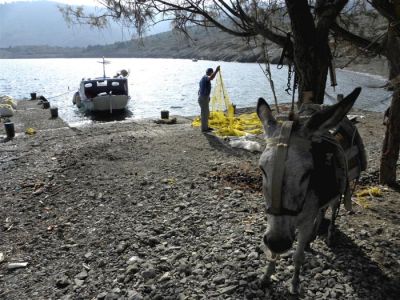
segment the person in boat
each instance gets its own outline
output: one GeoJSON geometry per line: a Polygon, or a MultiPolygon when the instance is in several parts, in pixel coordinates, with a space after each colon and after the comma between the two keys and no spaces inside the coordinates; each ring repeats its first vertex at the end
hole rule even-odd
{"type": "Polygon", "coordinates": [[[211,68],[208,68],[205,75],[201,79],[199,83],[198,100],[199,105],[201,110],[201,128],[202,132],[207,132],[212,130],[212,128],[208,127],[209,110],[209,106],[211,90],[211,80],[213,80],[220,69],[218,65],[215,71],[211,68]]]}

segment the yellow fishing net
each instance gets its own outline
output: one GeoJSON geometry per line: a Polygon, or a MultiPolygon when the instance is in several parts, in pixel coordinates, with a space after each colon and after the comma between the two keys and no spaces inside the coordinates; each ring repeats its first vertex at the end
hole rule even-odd
{"type": "MultiPolygon", "coordinates": [[[[209,126],[213,128],[216,135],[219,136],[244,136],[250,134],[262,134],[262,125],[256,113],[235,115],[235,109],[225,88],[221,72],[221,70],[217,76],[213,94],[211,98],[210,105],[211,110],[209,118],[209,126]]],[[[201,120],[199,116],[192,122],[192,126],[197,127],[201,126],[201,120]]]]}
{"type": "Polygon", "coordinates": [[[364,208],[367,209],[371,207],[371,202],[366,199],[370,198],[369,199],[376,197],[380,197],[384,196],[382,190],[378,187],[369,187],[371,188],[366,188],[361,190],[355,194],[355,198],[354,202],[364,208]]]}

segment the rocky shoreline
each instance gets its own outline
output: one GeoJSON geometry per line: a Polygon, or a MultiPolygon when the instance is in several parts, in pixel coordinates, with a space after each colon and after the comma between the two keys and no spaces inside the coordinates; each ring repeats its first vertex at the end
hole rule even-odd
{"type": "MultiPolygon", "coordinates": [[[[177,116],[177,125],[157,125],[151,119],[128,122],[99,123],[72,129],[60,119],[49,119],[48,111],[39,109],[36,103],[20,101],[15,120],[18,136],[10,141],[0,143],[0,168],[2,174],[0,224],[0,299],[272,299],[289,299],[287,285],[292,273],[290,253],[281,257],[272,285],[266,289],[260,288],[259,279],[267,263],[260,244],[266,224],[262,197],[260,192],[261,176],[256,164],[260,154],[232,148],[224,141],[190,126],[191,119],[177,116]],[[23,133],[27,127],[36,127],[37,134],[30,136],[23,133]]],[[[325,246],[323,234],[311,245],[315,253],[307,253],[302,276],[302,292],[299,299],[396,299],[400,293],[399,210],[398,191],[383,187],[383,197],[367,197],[363,205],[354,204],[354,212],[340,211],[335,245],[331,248],[325,246]]],[[[381,113],[354,111],[358,116],[360,133],[364,139],[369,157],[369,168],[362,176],[359,189],[376,185],[380,151],[384,130],[381,113]]]]}

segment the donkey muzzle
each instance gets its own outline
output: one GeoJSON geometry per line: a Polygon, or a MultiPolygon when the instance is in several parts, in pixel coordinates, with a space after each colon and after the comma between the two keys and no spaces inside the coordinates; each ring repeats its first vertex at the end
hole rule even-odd
{"type": "Polygon", "coordinates": [[[287,237],[282,236],[278,236],[270,233],[266,233],[263,238],[265,245],[269,248],[271,252],[278,254],[284,253],[292,247],[294,240],[287,237]]]}

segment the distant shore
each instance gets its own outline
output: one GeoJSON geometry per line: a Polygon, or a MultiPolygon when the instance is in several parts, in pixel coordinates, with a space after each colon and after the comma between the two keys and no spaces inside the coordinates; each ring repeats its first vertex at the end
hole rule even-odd
{"type": "MultiPolygon", "coordinates": [[[[336,59],[336,68],[341,68],[345,70],[349,70],[364,73],[381,76],[387,78],[389,71],[388,63],[386,59],[378,57],[368,59],[361,57],[348,64],[348,62],[353,58],[349,57],[344,57],[336,59]]],[[[205,56],[200,56],[202,58],[197,58],[199,55],[195,53],[192,54],[187,54],[182,56],[166,55],[168,54],[154,56],[148,55],[141,55],[137,56],[127,55],[120,55],[114,56],[110,54],[107,58],[144,58],[187,59],[191,59],[195,58],[198,60],[224,61],[233,62],[258,63],[257,57],[238,54],[225,57],[224,54],[205,56]]],[[[62,59],[87,58],[98,58],[103,55],[86,54],[86,55],[79,53],[79,55],[74,51],[68,54],[52,53],[33,53],[29,54],[24,51],[20,52],[16,51],[0,49],[0,59],[47,59],[58,58],[62,59]]]]}

